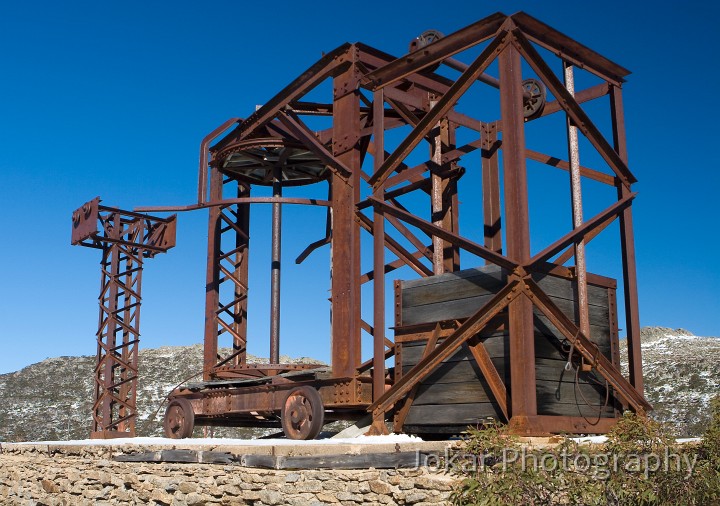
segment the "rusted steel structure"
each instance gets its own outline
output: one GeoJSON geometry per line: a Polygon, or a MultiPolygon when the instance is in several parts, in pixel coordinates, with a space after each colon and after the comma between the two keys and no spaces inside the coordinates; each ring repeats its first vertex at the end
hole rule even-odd
{"type": "Polygon", "coordinates": [[[144,259],[166,251],[175,245],[176,217],[160,218],[99,205],[100,199],[96,198],[74,211],[71,244],[100,249],[102,253],[99,325],[97,335],[97,354],[94,374],[92,438],[135,437],[136,403],[138,375],[139,319],[142,274],[144,259]]]}
{"type": "MultiPolygon", "coordinates": [[[[142,208],[142,212],[209,210],[203,382],[178,389],[172,394],[165,420],[166,433],[173,437],[189,437],[194,425],[282,425],[289,438],[315,437],[325,421],[373,414],[372,433],[383,433],[391,417],[396,432],[409,428],[408,417],[438,371],[470,360],[481,388],[476,417],[460,414],[442,430],[426,420],[415,421],[416,432],[446,432],[490,414],[523,434],[607,432],[623,407],[643,414],[651,408],[643,397],[632,215],[634,177],[628,167],[621,88],[629,71],[524,13],[507,16],[499,12],[447,36],[430,30],[411,43],[408,55],[397,58],[360,43],[345,44],[327,54],[246,119],[233,118],[208,135],[201,144],[198,204],[177,208],[142,208]],[[279,364],[281,208],[291,204],[327,207],[326,237],[309,245],[297,261],[326,244],[331,246],[331,366],[279,364]],[[250,209],[259,204],[273,205],[272,238],[270,364],[259,366],[246,363],[250,209]],[[573,228],[538,253],[531,252],[527,159],[568,171],[573,228]],[[619,369],[614,280],[588,273],[585,245],[618,219],[630,372],[626,379],[619,369]],[[591,376],[603,387],[605,401],[594,424],[583,414],[560,412],[540,403],[539,371],[563,374],[564,368],[575,371],[575,386],[591,376]],[[529,149],[525,125],[561,113],[568,119],[559,142],[566,145],[568,161],[529,149]],[[473,188],[473,197],[482,200],[482,224],[461,234],[459,193],[470,170],[479,174],[482,186],[473,188]],[[581,183],[586,179],[614,188],[618,198],[589,220],[583,220],[581,183]],[[395,282],[395,326],[390,334],[386,318],[388,275],[403,266],[413,270],[423,283],[395,282]],[[609,96],[612,139],[606,138],[580,104],[609,96]],[[474,284],[460,311],[449,310],[454,296],[437,299],[441,284],[469,281],[474,284]],[[283,197],[283,187],[328,184],[328,200],[283,197]],[[579,133],[590,143],[606,167],[592,169],[579,164],[579,133]],[[423,318],[408,324],[419,289],[441,309],[432,317],[424,301],[423,318]],[[590,73],[599,84],[576,90],[574,68],[590,73]],[[493,109],[474,92],[478,87],[496,90],[500,108],[493,109]],[[372,335],[372,358],[362,363],[361,332],[372,335]],[[537,346],[554,346],[551,364],[540,364],[537,346]],[[253,187],[273,187],[272,197],[253,196],[253,187]],[[562,63],[563,73],[558,77],[542,54],[562,63]],[[318,116],[332,121],[329,129],[311,129],[318,116]],[[372,253],[361,250],[361,235],[372,237],[372,253]],[[372,299],[362,300],[361,287],[372,282],[372,299]],[[362,319],[361,303],[372,308],[372,322],[362,319]],[[363,272],[360,260],[372,256],[372,269],[363,272]],[[426,213],[410,211],[423,201],[426,213]],[[491,347],[493,335],[502,346],[491,347]]],[[[451,405],[452,386],[435,391],[435,407],[451,405]]]]}

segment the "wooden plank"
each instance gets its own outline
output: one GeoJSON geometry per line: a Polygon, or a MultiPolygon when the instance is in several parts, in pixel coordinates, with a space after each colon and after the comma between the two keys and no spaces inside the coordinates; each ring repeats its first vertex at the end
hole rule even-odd
{"type": "MultiPolygon", "coordinates": [[[[459,361],[441,365],[422,383],[426,385],[435,384],[445,386],[442,388],[453,388],[452,384],[482,381],[479,368],[473,365],[474,360],[468,356],[459,361]]],[[[539,358],[536,362],[536,376],[539,381],[574,383],[574,371],[564,371],[565,361],[539,358]]],[[[578,381],[583,384],[603,381],[598,374],[581,372],[578,381]]],[[[501,376],[505,376],[507,372],[504,366],[505,362],[500,360],[493,361],[501,376]]]]}
{"type": "Polygon", "coordinates": [[[474,381],[456,383],[451,385],[445,384],[424,384],[419,387],[413,405],[414,406],[429,404],[444,405],[489,402],[495,401],[494,397],[486,381],[482,380],[476,380],[474,381]]]}
{"type": "Polygon", "coordinates": [[[485,403],[472,403],[445,405],[413,405],[405,422],[410,425],[474,425],[490,417],[499,420],[503,419],[502,413],[499,407],[496,403],[487,402],[485,403]]]}
{"type": "Polygon", "coordinates": [[[494,399],[500,407],[506,420],[509,421],[510,417],[507,407],[508,397],[505,378],[501,376],[499,372],[493,363],[483,343],[478,340],[473,343],[468,343],[468,347],[476,363],[480,367],[483,377],[483,379],[488,385],[493,394],[494,399]]]}
{"type": "MultiPolygon", "coordinates": [[[[501,336],[498,338],[488,339],[484,341],[487,347],[488,352],[494,362],[502,364],[506,357],[505,346],[506,336],[501,336]]],[[[422,356],[421,346],[413,346],[411,347],[403,347],[403,367],[411,366],[418,363],[422,356]]],[[[464,345],[454,353],[454,354],[444,361],[446,363],[452,363],[467,359],[471,354],[467,346],[464,345]]]]}
{"type": "Polygon", "coordinates": [[[264,455],[243,455],[240,459],[241,465],[245,467],[257,467],[274,469],[297,470],[324,469],[367,469],[371,467],[378,469],[413,468],[426,461],[427,453],[411,451],[404,452],[355,454],[342,454],[311,456],[286,456],[264,455]]]}
{"type": "Polygon", "coordinates": [[[401,289],[404,291],[409,288],[420,286],[431,285],[445,282],[456,279],[462,279],[469,278],[483,274],[494,278],[504,280],[505,276],[500,267],[493,265],[484,266],[436,275],[425,278],[401,281],[401,289]]]}
{"type": "MultiPolygon", "coordinates": [[[[408,412],[413,402],[420,384],[418,382],[407,395],[402,404],[402,407],[396,411],[394,418],[394,430],[400,432],[408,412]]],[[[426,357],[434,351],[437,345],[439,336],[442,329],[440,324],[437,324],[433,332],[427,341],[422,354],[421,359],[426,357]]]]}
{"type": "MultiPolygon", "coordinates": [[[[556,405],[564,404],[585,406],[586,403],[581,396],[581,392],[585,397],[587,404],[596,407],[604,406],[606,393],[604,387],[600,387],[595,385],[586,383],[577,385],[573,382],[563,382],[559,383],[553,381],[541,380],[537,382],[537,399],[539,412],[540,406],[550,408],[556,405]]],[[[612,395],[610,395],[607,410],[612,413],[612,395]]]]}
{"type": "MultiPolygon", "coordinates": [[[[419,279],[400,282],[400,287],[403,293],[403,307],[408,307],[496,293],[506,282],[506,275],[498,266],[484,266],[483,267],[442,274],[419,279]]],[[[573,301],[575,297],[575,282],[561,277],[545,274],[534,274],[533,278],[549,296],[562,298],[573,301]]],[[[589,284],[589,304],[607,308],[607,288],[589,284]]]]}
{"type": "MultiPolygon", "coordinates": [[[[482,377],[479,367],[475,364],[474,359],[467,358],[459,362],[446,363],[439,366],[423,381],[423,384],[450,384],[468,382],[476,382],[481,381],[482,377]]],[[[493,361],[501,376],[506,379],[506,372],[502,367],[505,362],[505,359],[493,361]]],[[[412,366],[408,366],[405,370],[409,370],[412,366]]]]}
{"type": "MultiPolygon", "coordinates": [[[[486,381],[482,380],[460,382],[452,384],[428,383],[420,386],[413,402],[413,406],[417,406],[431,404],[444,406],[458,404],[494,402],[496,401],[486,381]]],[[[605,391],[604,387],[585,382],[575,385],[573,372],[573,381],[536,380],[538,409],[546,407],[550,408],[556,404],[568,404],[585,406],[586,402],[582,397],[580,391],[591,406],[601,407],[605,404],[605,391]]],[[[613,410],[613,398],[611,393],[608,403],[608,412],[613,410]]]]}
{"type": "MultiPolygon", "coordinates": [[[[575,282],[564,278],[560,278],[556,276],[535,274],[533,278],[546,294],[552,298],[560,298],[572,301],[576,300],[577,296],[575,282]]],[[[588,301],[590,306],[595,306],[607,308],[608,304],[607,295],[607,288],[595,286],[588,283],[588,301]]]]}
{"type": "MultiPolygon", "coordinates": [[[[571,416],[577,417],[582,416],[586,417],[589,421],[594,421],[598,416],[598,409],[585,406],[582,402],[578,405],[574,404],[562,404],[556,403],[544,405],[538,404],[538,415],[571,416]]],[[[601,411],[601,418],[614,418],[615,414],[612,403],[601,411]]]]}
{"type": "Polygon", "coordinates": [[[403,427],[403,432],[410,434],[415,434],[419,435],[428,434],[439,434],[450,436],[454,435],[458,436],[467,432],[468,424],[460,425],[434,425],[430,426],[426,425],[413,425],[405,424],[403,427]]]}
{"type": "MultiPolygon", "coordinates": [[[[466,318],[470,316],[492,298],[493,294],[478,295],[473,297],[457,298],[440,302],[411,306],[408,301],[413,299],[403,292],[402,325],[413,325],[466,318]]],[[[591,325],[608,326],[609,318],[609,312],[607,302],[607,291],[604,295],[605,305],[589,305],[589,315],[591,325]]],[[[550,298],[566,316],[576,322],[576,306],[574,301],[556,297],[550,298]]],[[[442,298],[449,297],[443,290],[442,298]]],[[[535,314],[542,315],[536,308],[535,314]]]]}
{"type": "MultiPolygon", "coordinates": [[[[567,355],[562,349],[562,335],[558,339],[559,331],[556,335],[548,331],[540,332],[536,331],[535,336],[536,358],[545,358],[563,360],[567,360],[567,355]]],[[[602,329],[594,325],[591,328],[591,333],[595,336],[592,340],[604,355],[609,356],[611,352],[609,340],[609,329],[602,329]],[[599,341],[595,338],[603,331],[604,336],[599,341]]],[[[536,329],[538,324],[536,319],[536,329]]]]}
{"type": "MultiPolygon", "coordinates": [[[[589,312],[590,324],[595,325],[608,327],[609,315],[607,304],[603,306],[591,305],[588,306],[589,312]]],[[[576,304],[574,301],[555,297],[557,298],[550,298],[560,310],[570,319],[577,322],[576,313],[576,304]]],[[[543,315],[536,307],[533,312],[537,315],[543,315]]],[[[605,293],[605,299],[607,302],[607,293],[605,293]]]]}
{"type": "MultiPolygon", "coordinates": [[[[441,430],[450,433],[488,417],[502,420],[502,414],[486,381],[467,347],[463,346],[428,376],[419,387],[404,426],[417,432],[441,430]]],[[[538,412],[543,415],[585,417],[591,422],[599,416],[613,419],[616,400],[611,392],[606,406],[606,393],[604,382],[594,373],[580,373],[576,386],[575,370],[565,371],[567,349],[563,350],[564,337],[539,310],[535,309],[535,344],[538,412]]],[[[496,266],[486,266],[480,269],[471,269],[402,283],[402,325],[418,325],[457,319],[462,320],[482,306],[505,281],[504,273],[496,266]]],[[[608,287],[589,286],[591,334],[590,338],[607,358],[612,357],[610,314],[611,310],[608,287]]],[[[507,313],[498,316],[494,326],[484,330],[483,341],[492,362],[510,391],[508,358],[507,313]]],[[[576,320],[576,289],[573,281],[555,276],[536,274],[534,279],[562,313],[572,320],[576,320]]],[[[408,370],[421,359],[426,340],[402,342],[402,371],[408,370]]]]}
{"type": "Polygon", "coordinates": [[[120,462],[155,462],[178,463],[200,463],[229,464],[235,461],[235,457],[231,453],[212,451],[184,450],[164,450],[155,452],[146,452],[130,454],[115,455],[112,459],[120,462]]]}
{"type": "Polygon", "coordinates": [[[413,287],[403,287],[403,307],[412,307],[421,305],[432,304],[485,295],[492,295],[505,285],[506,280],[498,276],[494,276],[490,273],[485,273],[477,271],[472,271],[469,276],[454,276],[455,272],[432,277],[446,278],[442,280],[436,280],[432,283],[418,283],[413,287]]]}
{"type": "MultiPolygon", "coordinates": [[[[428,304],[417,306],[404,306],[402,316],[403,325],[411,325],[436,322],[447,320],[462,319],[466,318],[473,314],[486,303],[492,299],[493,294],[486,294],[486,295],[446,301],[435,304],[428,304]]],[[[403,293],[403,299],[405,303],[406,297],[403,293]]]]}
{"type": "MultiPolygon", "coordinates": [[[[566,353],[562,351],[562,340],[547,332],[536,331],[535,336],[536,358],[544,358],[562,360],[566,360],[566,353]]],[[[482,340],[492,360],[506,358],[508,347],[508,334],[500,333],[482,340]]],[[[402,363],[403,367],[416,364],[421,359],[424,348],[424,341],[401,343],[402,349],[402,363]]],[[[609,339],[609,329],[605,329],[605,336],[599,340],[594,339],[603,329],[593,326],[591,330],[594,337],[592,341],[596,343],[602,354],[611,357],[611,349],[609,339]]],[[[444,362],[456,362],[468,357],[470,353],[466,346],[462,346],[444,362]]]]}

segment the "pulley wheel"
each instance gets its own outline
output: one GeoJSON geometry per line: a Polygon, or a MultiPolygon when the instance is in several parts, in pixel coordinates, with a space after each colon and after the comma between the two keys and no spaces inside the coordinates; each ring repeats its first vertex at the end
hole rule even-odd
{"type": "MultiPolygon", "coordinates": [[[[409,52],[412,53],[440,39],[444,36],[441,32],[431,29],[423,32],[417,37],[410,42],[409,47],[409,52]]],[[[438,63],[423,69],[423,72],[434,72],[441,65],[438,63]]]]}
{"type": "Polygon", "coordinates": [[[523,103],[524,109],[524,117],[528,119],[534,118],[541,114],[546,102],[546,89],[543,83],[536,79],[531,78],[523,81],[522,85],[524,93],[523,103]]]}
{"type": "Polygon", "coordinates": [[[320,395],[316,389],[308,386],[302,386],[291,390],[282,406],[281,415],[281,421],[284,433],[289,439],[300,440],[305,440],[314,439],[320,432],[324,424],[324,407],[320,395]]]}
{"type": "Polygon", "coordinates": [[[421,33],[416,39],[411,42],[410,49],[411,52],[418,49],[422,48],[440,39],[444,36],[441,32],[431,29],[432,30],[427,30],[421,33]]]}
{"type": "Polygon", "coordinates": [[[165,413],[163,424],[165,435],[170,438],[177,439],[187,438],[191,436],[194,428],[194,414],[191,403],[187,399],[181,398],[177,398],[170,401],[165,413]]]}

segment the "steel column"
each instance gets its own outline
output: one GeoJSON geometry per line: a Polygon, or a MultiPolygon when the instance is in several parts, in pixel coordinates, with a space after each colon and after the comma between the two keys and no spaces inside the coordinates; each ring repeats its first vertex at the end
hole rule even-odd
{"type": "Polygon", "coordinates": [[[357,137],[360,127],[360,102],[356,84],[358,78],[354,63],[332,81],[336,91],[333,104],[333,155],[353,172],[347,181],[335,173],[331,176],[332,192],[332,239],[331,244],[332,278],[331,282],[332,298],[332,370],[334,377],[351,377],[361,362],[360,289],[360,229],[355,223],[355,205],[360,199],[361,154],[357,137]]]}
{"type": "MultiPolygon", "coordinates": [[[[212,368],[217,363],[218,347],[217,315],[216,311],[219,304],[219,264],[221,233],[221,225],[220,221],[221,209],[217,206],[209,207],[208,230],[208,246],[206,276],[206,294],[204,332],[203,365],[203,378],[206,382],[212,378],[212,368]]],[[[222,176],[217,169],[212,168],[210,174],[210,201],[218,201],[222,199],[222,176]]]]}
{"type": "Polygon", "coordinates": [[[206,381],[214,378],[213,369],[220,363],[224,365],[240,365],[245,363],[247,339],[247,303],[248,281],[249,225],[249,205],[241,200],[249,196],[249,186],[239,184],[233,179],[225,179],[222,173],[213,168],[210,175],[210,202],[216,204],[209,207],[208,246],[206,281],[206,294],[204,348],[204,377],[206,381]],[[219,357],[219,338],[224,334],[231,336],[231,354],[227,357],[219,357]],[[227,204],[222,205],[225,186],[233,187],[235,198],[229,199],[227,204]],[[226,283],[230,283],[229,294],[221,289],[226,283]]]}
{"type": "Polygon", "coordinates": [[[127,399],[128,405],[120,404],[119,417],[121,421],[118,425],[119,432],[135,432],[134,418],[136,414],[137,386],[139,342],[140,313],[138,309],[141,301],[142,269],[142,250],[137,256],[128,251],[124,259],[125,265],[124,269],[123,298],[124,303],[122,321],[124,325],[122,329],[122,339],[120,377],[120,399],[127,399]]]}
{"type": "Polygon", "coordinates": [[[117,319],[118,311],[120,264],[120,244],[113,244],[103,251],[101,293],[100,302],[100,318],[98,334],[98,345],[96,361],[96,367],[93,424],[91,437],[100,439],[105,431],[119,430],[118,425],[113,426],[113,413],[116,401],[113,397],[114,382],[113,378],[115,367],[118,365],[114,359],[116,352],[117,334],[121,327],[117,319]]]}
{"type": "MultiPolygon", "coordinates": [[[[497,253],[502,254],[502,232],[498,156],[499,142],[497,138],[497,123],[483,123],[482,136],[482,188],[485,247],[497,253]]],[[[486,264],[491,263],[487,259],[486,264]]]]}
{"type": "MultiPolygon", "coordinates": [[[[442,165],[442,138],[440,134],[441,122],[438,122],[435,129],[435,134],[432,138],[433,142],[431,146],[431,159],[435,166],[435,170],[431,172],[431,220],[436,227],[444,228],[443,211],[443,181],[441,176],[436,172],[442,165]]],[[[433,274],[437,275],[445,272],[444,257],[444,241],[439,236],[432,236],[433,252],[433,274]]],[[[430,108],[432,109],[437,104],[437,100],[430,100],[430,108]]]]}
{"type": "MultiPolygon", "coordinates": [[[[235,269],[233,293],[234,308],[233,329],[233,354],[236,354],[232,362],[236,365],[244,365],[246,362],[248,311],[249,267],[250,203],[238,203],[236,207],[236,223],[237,229],[235,235],[235,269]]],[[[237,198],[250,198],[250,187],[239,183],[237,190],[237,198]]]]}
{"type": "MultiPolygon", "coordinates": [[[[644,391],[642,368],[640,330],[635,249],[632,210],[627,206],[620,215],[620,230],[623,272],[623,279],[628,347],[628,357],[630,381],[641,395],[644,391]]],[[[628,160],[624,119],[624,112],[621,89],[616,86],[611,86],[610,96],[611,100],[611,114],[613,133],[614,147],[623,162],[627,164],[628,160]]],[[[626,198],[631,192],[630,187],[618,182],[618,199],[626,198]]]]}
{"type": "MultiPolygon", "coordinates": [[[[566,123],[568,142],[568,149],[573,229],[582,226],[583,220],[583,209],[580,164],[578,130],[570,117],[566,114],[566,123]]],[[[590,329],[588,299],[586,260],[585,251],[585,240],[580,240],[574,244],[577,285],[577,298],[576,305],[578,309],[580,329],[586,336],[590,336],[590,329]]],[[[573,98],[575,94],[574,74],[573,66],[563,61],[564,75],[566,89],[573,98]]]]}
{"type": "MultiPolygon", "coordinates": [[[[503,125],[503,157],[507,255],[512,261],[525,264],[530,258],[530,234],[529,223],[522,85],[522,69],[520,55],[514,44],[509,44],[499,55],[501,121],[503,125]]],[[[522,296],[513,300],[509,306],[510,364],[511,424],[518,428],[526,426],[528,416],[537,415],[534,338],[533,305],[527,297],[522,296]]]]}
{"type": "MultiPolygon", "coordinates": [[[[377,399],[384,393],[385,387],[385,237],[384,216],[380,210],[374,208],[373,237],[373,305],[374,311],[373,326],[373,400],[377,399]]],[[[384,160],[384,98],[383,89],[374,91],[373,100],[373,141],[375,149],[374,162],[374,167],[377,171],[382,165],[384,160]]],[[[381,185],[374,189],[373,193],[376,198],[381,198],[385,187],[381,185]]]]}
{"type": "MultiPolygon", "coordinates": [[[[452,163],[444,160],[445,153],[455,148],[455,130],[446,117],[438,122],[431,150],[431,158],[434,164],[434,169],[431,174],[431,218],[434,225],[457,234],[459,226],[457,211],[458,204],[457,189],[457,181],[447,174],[452,170],[452,163]]],[[[459,270],[459,249],[450,243],[437,236],[433,236],[433,270],[435,275],[459,270]]],[[[431,101],[431,107],[435,102],[431,101]]]]}
{"type": "MultiPolygon", "coordinates": [[[[270,364],[279,364],[280,328],[280,286],[281,264],[282,214],[281,202],[274,202],[272,207],[271,270],[270,337],[270,364]]],[[[278,198],[282,197],[282,167],[278,166],[273,169],[273,197],[278,198]]]]}

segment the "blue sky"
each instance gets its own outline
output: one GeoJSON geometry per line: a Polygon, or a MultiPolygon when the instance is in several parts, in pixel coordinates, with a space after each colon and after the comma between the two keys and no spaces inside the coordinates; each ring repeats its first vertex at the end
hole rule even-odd
{"type": "MultiPolygon", "coordinates": [[[[236,2],[6,2],[0,9],[0,41],[3,78],[0,82],[0,142],[1,234],[0,373],[12,371],[47,357],[95,353],[100,253],[69,245],[71,211],[99,194],[108,206],[187,205],[195,200],[198,147],[203,136],[231,116],[246,116],[321,56],[344,42],[360,41],[400,57],[411,39],[430,27],[449,33],[491,13],[525,11],[631,70],[624,92],[631,168],[639,180],[634,208],[642,324],[686,328],[700,335],[720,335],[718,207],[719,163],[715,117],[718,76],[715,33],[720,8],[709,2],[655,2],[648,8],[633,2],[453,2],[451,9],[437,9],[437,2],[275,2],[271,4],[236,2]]],[[[148,261],[143,284],[142,347],[200,343],[202,339],[207,214],[203,211],[180,216],[177,249],[148,261]]],[[[328,359],[327,247],[296,270],[291,262],[306,244],[321,237],[325,226],[322,211],[287,209],[284,216],[290,239],[284,244],[284,283],[282,353],[328,359]],[[315,218],[311,227],[302,225],[305,217],[315,218]]],[[[258,285],[251,308],[251,353],[267,355],[267,245],[262,231],[258,234],[251,281],[258,285]]],[[[266,209],[253,215],[262,228],[269,218],[266,209]]]]}

